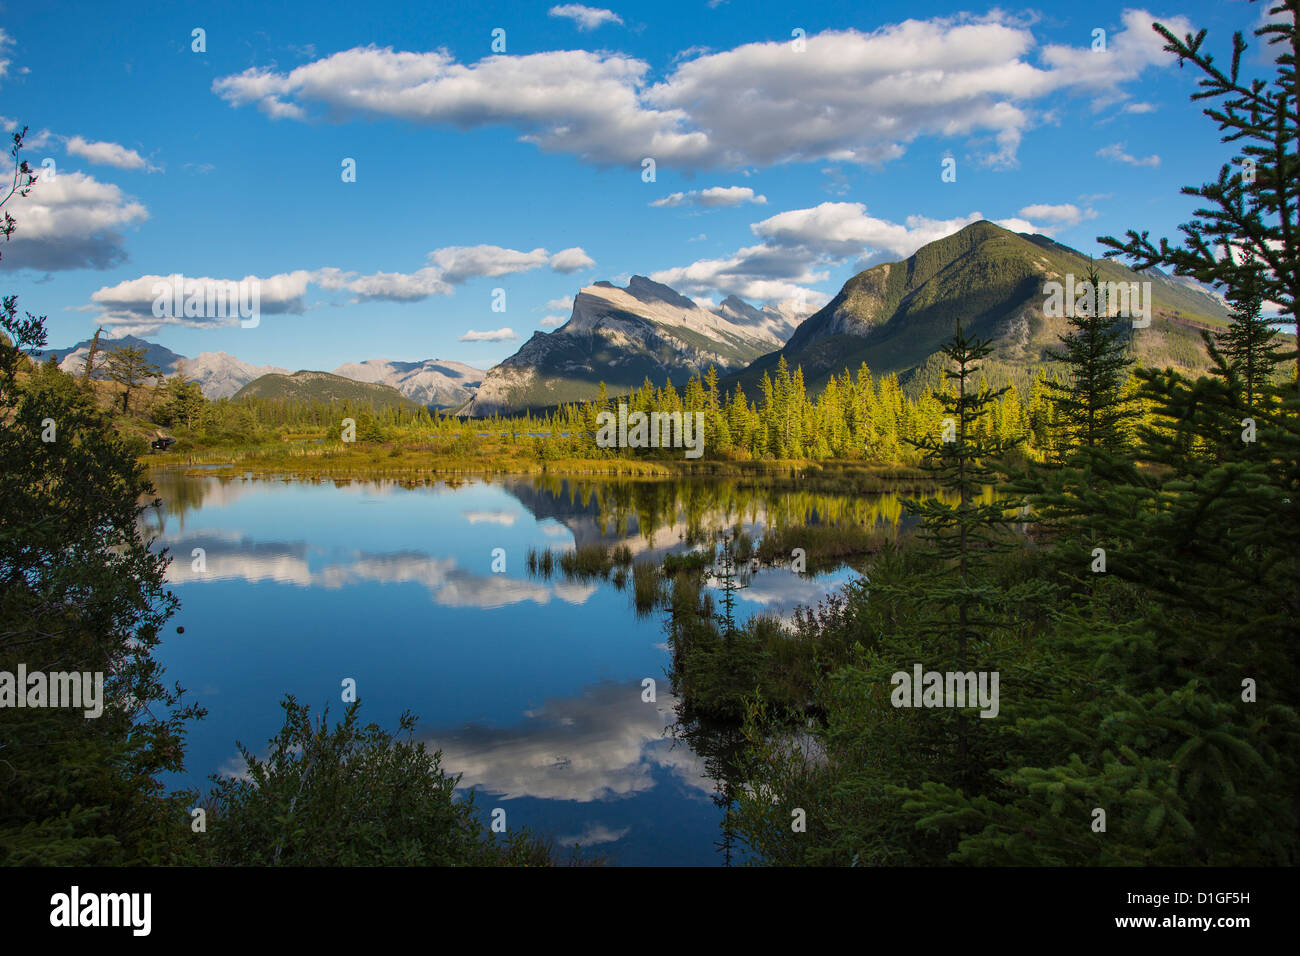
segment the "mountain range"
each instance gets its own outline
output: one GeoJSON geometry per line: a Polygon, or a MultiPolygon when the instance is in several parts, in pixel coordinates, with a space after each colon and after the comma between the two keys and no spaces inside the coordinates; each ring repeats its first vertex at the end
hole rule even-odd
{"type": "Polygon", "coordinates": [[[301,370],[292,374],[271,373],[260,376],[243,386],[232,398],[238,399],[251,398],[286,399],[329,403],[350,401],[369,404],[376,409],[391,407],[415,409],[418,405],[395,388],[386,384],[358,381],[335,374],[317,371],[301,370]]]}
{"type": "MultiPolygon", "coordinates": [[[[212,398],[240,395],[275,396],[329,394],[360,396],[344,380],[377,387],[370,397],[387,405],[397,398],[474,417],[536,409],[597,397],[603,384],[610,397],[638,388],[647,377],[656,386],[667,380],[679,385],[715,366],[724,388],[741,387],[752,396],[783,359],[790,369],[802,367],[805,385],[817,392],[832,374],[866,365],[874,374],[896,373],[906,389],[939,384],[942,345],[959,321],[967,332],[991,342],[993,350],[982,366],[991,383],[1022,382],[1044,365],[1067,327],[1067,319],[1048,307],[1047,282],[1083,282],[1091,266],[1107,281],[1147,283],[1149,324],[1125,332],[1141,365],[1201,370],[1207,365],[1199,331],[1224,327],[1229,312],[1222,298],[1191,280],[1154,271],[1139,274],[1112,260],[1095,261],[1045,236],[1013,232],[981,220],[922,247],[906,259],[873,265],[849,279],[834,299],[809,316],[771,306],[757,308],[733,295],[712,309],[644,276],[633,276],[624,288],[602,280],[579,290],[565,325],[551,332],[538,331],[511,356],[486,372],[452,361],[401,362],[377,359],[346,363],[330,374],[255,366],[220,351],[190,359],[135,337],[100,342],[105,348],[122,343],[145,346],[147,359],[170,375],[182,368],[212,398]]],[[[65,371],[80,372],[90,342],[52,352],[65,371]]]]}
{"type": "MultiPolygon", "coordinates": [[[[392,387],[411,402],[437,408],[459,407],[471,398],[485,372],[462,363],[432,359],[415,362],[399,362],[372,358],[368,361],[347,363],[335,370],[332,375],[355,382],[392,387]]],[[[111,339],[100,338],[101,353],[118,346],[145,347],[146,361],[158,367],[165,376],[172,376],[183,370],[186,377],[197,382],[207,399],[232,397],[251,383],[265,376],[290,377],[290,370],[275,366],[255,366],[225,352],[204,352],[194,358],[188,358],[162,346],[133,336],[111,339]]],[[[90,346],[90,339],[65,349],[45,350],[41,358],[52,354],[63,371],[80,375],[90,346]]],[[[266,388],[254,394],[278,394],[275,389],[266,388]]]]}
{"type": "MultiPolygon", "coordinates": [[[[1173,366],[1194,371],[1208,366],[1198,330],[1223,328],[1229,312],[1222,298],[1188,279],[1171,277],[1154,270],[1140,274],[1110,259],[1095,261],[1043,235],[1017,234],[988,221],[978,221],[947,237],[925,245],[905,260],[878,264],[852,277],[828,304],[805,320],[780,350],[762,357],[730,380],[752,394],[765,373],[772,374],[783,357],[789,368],[802,367],[806,387],[817,391],[830,375],[865,364],[875,374],[897,373],[904,385],[923,369],[938,370],[939,349],[959,321],[967,333],[990,341],[994,351],[981,365],[990,382],[1022,381],[1047,362],[1047,351],[1059,348],[1059,337],[1067,331],[1068,319],[1047,309],[1046,282],[1084,282],[1091,264],[1103,281],[1149,283],[1149,325],[1126,332],[1139,364],[1151,367],[1173,366]]],[[[938,384],[930,374],[926,385],[938,384]]]]}
{"type": "Polygon", "coordinates": [[[778,349],[796,332],[802,316],[769,306],[759,310],[733,295],[715,309],[706,308],[665,285],[634,275],[624,289],[604,280],[579,290],[568,322],[551,333],[537,331],[515,354],[489,370],[474,396],[460,411],[475,417],[597,397],[602,382],[612,396],[638,387],[648,378],[657,386],[667,380],[679,385],[714,365],[721,374],[741,371],[762,356],[778,349]]]}

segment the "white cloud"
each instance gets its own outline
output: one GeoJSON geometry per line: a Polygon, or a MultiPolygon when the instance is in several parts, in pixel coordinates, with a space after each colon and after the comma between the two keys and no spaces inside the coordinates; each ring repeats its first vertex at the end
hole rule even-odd
{"type": "MultiPolygon", "coordinates": [[[[418,53],[368,46],[339,52],[285,72],[258,67],[214,80],[213,90],[234,107],[255,103],[270,116],[300,119],[389,116],[417,123],[453,125],[463,129],[506,124],[544,151],[569,153],[595,163],[638,166],[647,155],[677,168],[736,167],[819,160],[872,164],[898,158],[918,136],[988,140],[992,148],[977,160],[996,166],[1013,166],[1023,133],[1037,122],[1035,102],[1054,103],[1064,92],[1091,95],[1094,104],[1127,98],[1124,87],[1150,68],[1171,65],[1145,11],[1125,11],[1122,28],[1109,36],[1107,53],[1092,53],[1090,46],[1038,45],[1028,21],[997,11],[979,18],[964,15],[891,23],[871,32],[828,31],[807,36],[805,53],[794,53],[787,39],[754,43],[679,60],[660,82],[649,82],[650,64],[618,52],[554,51],[517,56],[497,55],[462,64],[445,50],[418,53]]],[[[1163,20],[1179,34],[1191,26],[1184,16],[1163,20]]]]}
{"type": "MultiPolygon", "coordinates": [[[[943,220],[911,215],[902,224],[870,216],[862,203],[825,202],[815,207],[786,211],[751,225],[751,229],[763,242],[740,249],[728,257],[698,260],[690,265],[657,271],[649,277],[690,295],[705,296],[714,292],[770,303],[792,300],[799,302],[827,301],[827,295],[807,287],[828,278],[827,266],[854,260],[859,269],[883,259],[904,259],[926,243],[940,239],[986,217],[979,212],[943,220]]],[[[995,221],[999,226],[1018,232],[1045,232],[1061,226],[1075,211],[1081,219],[1092,217],[1070,206],[1031,207],[1046,212],[1053,225],[1041,228],[1020,215],[995,221]]]]}
{"type": "Polygon", "coordinates": [[[420,301],[433,295],[451,295],[453,290],[437,268],[427,267],[412,273],[380,272],[355,278],[335,286],[330,285],[334,280],[320,283],[327,288],[342,287],[354,293],[362,300],[368,299],[407,302],[420,301]]]}
{"type": "Polygon", "coordinates": [[[1159,156],[1154,154],[1144,158],[1139,158],[1127,152],[1125,143],[1114,143],[1097,151],[1096,156],[1109,159],[1131,165],[1156,167],[1160,165],[1161,160],[1159,156]]]}
{"type": "Polygon", "coordinates": [[[429,258],[442,272],[443,279],[453,284],[458,284],[472,278],[497,276],[531,270],[547,263],[547,251],[540,247],[528,252],[524,252],[493,245],[472,246],[456,246],[441,248],[429,254],[429,258]]]}
{"type": "Polygon", "coordinates": [[[564,324],[567,320],[566,316],[558,315],[549,315],[542,318],[539,322],[539,326],[550,328],[558,327],[564,324]]]}
{"type": "Polygon", "coordinates": [[[571,294],[557,299],[548,300],[545,304],[546,310],[553,310],[566,311],[572,309],[574,302],[574,298],[571,294]]]}
{"type": "MultiPolygon", "coordinates": [[[[1107,34],[1107,49],[1103,52],[1092,51],[1090,42],[1080,47],[1054,44],[1045,46],[1041,58],[1061,86],[1095,95],[1094,105],[1098,106],[1127,97],[1119,85],[1136,80],[1144,70],[1154,66],[1169,66],[1177,61],[1162,49],[1166,41],[1151,28],[1156,18],[1143,9],[1128,9],[1120,16],[1124,28],[1107,34]]],[[[1182,15],[1157,18],[1178,37],[1196,32],[1190,20],[1182,15]]]]}
{"type": "Polygon", "coordinates": [[[88,268],[101,270],[115,267],[126,261],[125,240],[120,230],[149,218],[146,207],[123,193],[116,185],[100,182],[91,176],[77,171],[61,171],[52,177],[39,177],[26,198],[15,194],[7,204],[19,226],[4,252],[0,267],[34,269],[48,271],[88,268]]]}
{"type": "Polygon", "coordinates": [[[68,138],[65,148],[70,155],[78,156],[94,163],[107,165],[126,170],[146,169],[151,172],[158,171],[158,167],[152,166],[137,152],[112,142],[104,141],[88,141],[79,135],[68,138]]]}
{"type": "Polygon", "coordinates": [[[740,205],[745,203],[766,204],[767,200],[765,196],[755,194],[753,188],[733,186],[731,187],[711,187],[700,191],[697,201],[699,205],[707,207],[740,205]]]}
{"type": "Polygon", "coordinates": [[[567,274],[595,266],[595,260],[588,256],[581,247],[572,247],[560,251],[550,257],[549,264],[552,270],[563,274],[567,274]]]}
{"type": "Polygon", "coordinates": [[[734,294],[751,301],[777,301],[788,298],[815,297],[826,298],[821,294],[805,288],[807,284],[823,281],[830,275],[825,271],[813,271],[812,265],[816,258],[802,249],[788,250],[763,244],[740,249],[728,258],[701,259],[687,266],[653,272],[649,277],[684,293],[703,295],[715,291],[725,294],[734,294]]]}
{"type": "MultiPolygon", "coordinates": [[[[149,334],[164,325],[176,325],[203,328],[235,325],[240,319],[234,308],[226,316],[188,317],[181,315],[154,316],[154,301],[159,293],[155,286],[161,284],[172,285],[177,276],[173,275],[145,275],[96,290],[91,296],[92,305],[86,308],[98,311],[97,322],[124,334],[149,334]]],[[[315,274],[304,269],[260,278],[252,275],[237,279],[215,279],[210,277],[184,276],[184,295],[189,296],[211,284],[232,282],[257,283],[260,314],[300,314],[306,310],[305,296],[308,284],[320,278],[315,274]]]]}
{"type": "Polygon", "coordinates": [[[606,23],[623,24],[622,18],[611,11],[606,9],[588,7],[581,4],[566,4],[552,7],[548,12],[551,17],[572,19],[579,30],[586,31],[594,30],[606,23]]]}
{"type": "Polygon", "coordinates": [[[1124,112],[1134,114],[1147,114],[1156,112],[1158,108],[1155,104],[1147,102],[1133,102],[1125,105],[1123,109],[1124,112]]]}
{"type": "Polygon", "coordinates": [[[7,74],[11,61],[7,58],[8,52],[7,48],[13,44],[13,40],[2,27],[0,30],[0,79],[3,79],[7,74]]]}
{"type": "Polygon", "coordinates": [[[508,527],[514,525],[519,516],[515,513],[503,511],[491,511],[467,510],[462,512],[462,516],[471,524],[487,523],[504,525],[508,527]]]}
{"type": "Polygon", "coordinates": [[[1055,231],[1071,227],[1083,221],[1097,218],[1097,213],[1091,209],[1082,209],[1071,203],[1062,204],[1032,204],[1024,207],[1018,211],[1017,215],[1031,221],[1046,221],[1047,225],[1037,230],[1052,236],[1055,231]]]}
{"type": "Polygon", "coordinates": [[[466,342],[489,342],[512,341],[518,339],[516,334],[511,328],[502,328],[497,330],[485,331],[479,331],[471,330],[459,337],[459,341],[466,342]]]}
{"type": "Polygon", "coordinates": [[[324,106],[331,116],[391,116],[419,123],[444,123],[466,128],[506,124],[521,130],[521,139],[553,152],[569,152],[601,162],[639,163],[645,155],[680,157],[707,152],[708,138],[703,132],[676,132],[686,116],[643,107],[638,98],[649,64],[621,54],[580,51],[557,51],[518,56],[492,55],[472,64],[459,64],[445,51],[414,53],[370,46],[343,51],[283,73],[257,68],[215,80],[212,89],[234,107],[255,102],[268,115],[307,119],[306,103],[324,106]]]}
{"type": "MultiPolygon", "coordinates": [[[[606,683],[591,686],[572,698],[548,699],[540,706],[524,712],[524,723],[506,727],[479,725],[427,732],[427,746],[443,751],[443,768],[461,775],[460,787],[491,792],[507,799],[523,796],[581,802],[603,801],[650,791],[657,787],[657,770],[666,770],[685,785],[707,796],[713,786],[699,759],[687,748],[679,747],[665,731],[672,722],[676,700],[662,691],[656,706],[646,706],[640,699],[637,685],[606,683]]],[[[615,835],[600,824],[588,821],[583,839],[615,835]]]]}
{"type": "Polygon", "coordinates": [[[764,204],[768,201],[765,196],[755,194],[754,189],[747,187],[731,186],[729,187],[711,187],[700,191],[677,192],[658,200],[652,201],[650,205],[656,207],[674,207],[692,204],[707,208],[741,205],[747,203],[764,204]]]}
{"type": "MultiPolygon", "coordinates": [[[[551,256],[543,247],[527,252],[491,245],[443,247],[428,253],[429,265],[410,273],[380,271],[366,275],[333,267],[294,271],[261,279],[262,312],[270,314],[285,312],[301,313],[307,310],[305,295],[309,284],[328,291],[352,293],[356,301],[418,302],[435,295],[454,295],[454,286],[476,277],[493,277],[534,269],[548,264],[560,273],[595,263],[577,246],[551,256]]],[[[160,320],[152,315],[153,284],[169,277],[148,275],[96,291],[87,309],[100,312],[103,324],[128,327],[133,334],[147,334],[163,324],[179,324],[203,327],[233,323],[234,319],[166,317],[160,320]]],[[[516,337],[512,331],[505,329],[494,332],[468,334],[495,338],[469,338],[462,341],[498,340],[516,337]]],[[[193,278],[195,282],[237,281],[193,278]]],[[[257,279],[252,275],[242,281],[257,279]]]]}
{"type": "MultiPolygon", "coordinates": [[[[952,234],[967,225],[985,218],[980,212],[972,212],[966,216],[940,220],[922,216],[910,216],[901,224],[868,215],[863,203],[825,202],[815,207],[786,211],[754,224],[751,228],[757,236],[779,246],[801,247],[817,254],[840,260],[853,256],[868,256],[874,253],[887,253],[897,258],[909,256],[923,245],[952,234]]],[[[1028,224],[1021,220],[1005,220],[999,223],[1018,230],[1028,224]]]]}
{"type": "Polygon", "coordinates": [[[527,252],[493,245],[444,247],[430,252],[427,257],[431,265],[411,273],[383,272],[358,277],[353,273],[342,273],[337,270],[320,270],[319,274],[326,278],[321,284],[330,289],[347,289],[363,299],[381,299],[406,302],[418,301],[433,295],[451,295],[454,291],[453,287],[475,278],[494,277],[528,271],[547,265],[557,273],[568,273],[596,264],[580,247],[569,248],[552,255],[540,247],[527,252]]]}

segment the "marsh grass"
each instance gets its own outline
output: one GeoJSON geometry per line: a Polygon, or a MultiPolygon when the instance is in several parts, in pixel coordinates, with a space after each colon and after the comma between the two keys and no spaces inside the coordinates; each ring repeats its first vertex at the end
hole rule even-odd
{"type": "Polygon", "coordinates": [[[895,540],[895,528],[878,525],[870,528],[850,524],[846,525],[796,525],[766,530],[753,553],[762,564],[784,564],[791,561],[794,549],[801,548],[805,551],[809,567],[836,564],[849,559],[878,553],[889,541],[895,540]]]}
{"type": "Polygon", "coordinates": [[[631,549],[625,544],[610,546],[597,543],[562,552],[556,552],[548,548],[540,550],[529,548],[525,563],[530,575],[549,579],[557,570],[570,580],[610,579],[612,573],[626,583],[627,568],[633,561],[631,549]]]}
{"type": "Polygon", "coordinates": [[[633,605],[638,616],[643,617],[650,615],[663,604],[665,597],[665,581],[663,572],[660,566],[652,562],[644,561],[633,564],[631,569],[633,586],[633,605]]]}

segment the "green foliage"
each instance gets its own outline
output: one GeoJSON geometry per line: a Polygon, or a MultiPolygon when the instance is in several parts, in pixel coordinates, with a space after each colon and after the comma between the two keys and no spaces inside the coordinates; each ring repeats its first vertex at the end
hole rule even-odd
{"type": "MultiPolygon", "coordinates": [[[[1047,464],[1029,464],[1017,488],[1037,486],[1025,536],[1009,551],[1006,538],[984,534],[999,511],[970,508],[971,475],[993,482],[975,450],[929,448],[948,486],[961,492],[957,507],[927,509],[923,533],[936,547],[881,555],[869,569],[870,585],[847,595],[857,644],[849,660],[815,684],[815,723],[804,733],[778,733],[788,712],[765,692],[748,700],[743,788],[732,825],[764,862],[788,864],[1149,865],[1295,865],[1300,857],[1295,795],[1300,789],[1300,426],[1299,377],[1277,375],[1280,356],[1257,311],[1261,297],[1279,303],[1294,318],[1297,265],[1290,225],[1298,202],[1295,54],[1282,53],[1273,86],[1237,80],[1245,43],[1237,36],[1228,73],[1201,52],[1204,33],[1181,42],[1159,26],[1171,52],[1203,72],[1201,97],[1224,101],[1208,113],[1258,166],[1254,183],[1224,167],[1217,183],[1184,191],[1207,200],[1179,248],[1130,232],[1127,244],[1106,240],[1144,268],[1157,265],[1224,286],[1235,309],[1232,328],[1204,338],[1212,374],[1194,380],[1174,369],[1137,369],[1136,388],[1122,383],[1120,339],[1099,322],[1077,321],[1061,353],[1072,398],[1031,409],[1031,432],[1059,430],[1047,464]],[[1000,672],[1001,706],[998,718],[963,722],[961,712],[899,710],[890,699],[890,673],[909,659],[934,661],[950,636],[965,636],[955,658],[1000,672]],[[792,808],[807,811],[807,834],[790,830],[792,808]],[[1131,401],[1142,421],[1125,425],[1119,415],[1131,401]]],[[[1300,43],[1294,22],[1263,26],[1262,36],[1300,43]]],[[[841,641],[841,623],[833,618],[813,631],[841,641]]]]}
{"type": "MultiPolygon", "coordinates": [[[[186,794],[164,794],[158,774],[182,770],[184,726],[201,712],[180,705],[180,688],[167,689],[153,654],[176,600],[163,586],[167,555],[151,553],[137,523],[152,489],[128,448],[80,385],[49,362],[34,366],[27,358],[45,343],[44,317],[17,318],[15,297],[6,297],[0,317],[0,609],[0,670],[101,672],[104,676],[104,713],[93,719],[74,708],[6,708],[0,754],[0,863],[11,865],[97,865],[179,862],[194,858],[185,815],[186,794]]],[[[21,133],[14,138],[14,160],[21,146],[21,133]]],[[[6,212],[6,239],[15,224],[6,212]]]]}
{"type": "Polygon", "coordinates": [[[551,865],[550,847],[535,840],[525,831],[514,831],[500,841],[494,840],[477,819],[472,798],[458,799],[454,791],[459,778],[446,775],[441,768],[441,751],[430,753],[422,742],[411,739],[416,719],[408,713],[400,718],[399,738],[375,724],[360,725],[360,701],[348,705],[342,721],[330,727],[327,710],[313,725],[308,709],[289,696],[282,702],[286,723],[270,742],[268,756],[261,760],[240,745],[247,775],[239,778],[213,776],[216,785],[209,795],[209,838],[214,861],[221,865],[274,866],[436,866],[551,865]]]}
{"type": "Polygon", "coordinates": [[[157,402],[152,410],[152,417],[156,423],[166,427],[183,427],[193,430],[199,423],[206,402],[200,388],[196,382],[186,380],[183,375],[178,374],[167,380],[164,385],[161,400],[157,402]]]}
{"type": "Polygon", "coordinates": [[[1133,358],[1127,354],[1126,316],[1112,317],[1103,282],[1094,266],[1090,268],[1086,281],[1092,300],[1075,306],[1069,319],[1070,332],[1061,337],[1061,350],[1048,352],[1048,357],[1064,366],[1066,380],[1049,382],[1050,399],[1056,411],[1063,445],[1114,452],[1123,445],[1125,423],[1131,416],[1124,389],[1133,358]]]}
{"type": "Polygon", "coordinates": [[[106,357],[105,370],[110,380],[123,387],[122,402],[122,414],[129,414],[129,402],[132,392],[160,374],[158,367],[151,364],[146,360],[146,346],[131,346],[121,345],[111,350],[106,357]]]}

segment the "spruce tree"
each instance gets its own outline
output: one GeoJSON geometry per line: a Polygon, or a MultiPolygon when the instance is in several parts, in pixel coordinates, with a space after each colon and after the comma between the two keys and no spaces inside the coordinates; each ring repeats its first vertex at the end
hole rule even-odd
{"type": "Polygon", "coordinates": [[[1213,333],[1202,331],[1202,336],[1215,362],[1213,372],[1229,381],[1234,391],[1240,393],[1245,412],[1256,412],[1269,384],[1273,381],[1276,366],[1284,360],[1278,330],[1263,316],[1258,270],[1243,272],[1243,285],[1233,293],[1234,300],[1230,326],[1226,331],[1213,333]]]}
{"type": "MultiPolygon", "coordinates": [[[[980,427],[1006,389],[990,390],[985,382],[977,391],[971,387],[983,359],[993,351],[989,342],[969,337],[958,324],[952,339],[940,348],[948,363],[943,375],[949,387],[934,392],[945,416],[939,433],[906,440],[923,454],[922,468],[955,500],[946,501],[938,497],[904,500],[905,509],[922,520],[922,536],[936,568],[917,582],[912,595],[923,603],[921,630],[946,638],[952,669],[963,673],[970,669],[972,644],[986,641],[990,629],[1000,623],[992,609],[1005,598],[987,573],[994,556],[1011,546],[1003,533],[1010,522],[1007,515],[1014,502],[983,499],[986,488],[1000,484],[1001,474],[997,461],[1014,445],[995,437],[977,437],[980,427]]],[[[973,771],[965,712],[957,711],[957,762],[960,779],[970,781],[973,771]]]]}
{"type": "Polygon", "coordinates": [[[1104,285],[1096,268],[1091,265],[1086,278],[1088,292],[1080,303],[1075,303],[1068,318],[1069,331],[1060,337],[1061,349],[1047,351],[1047,358],[1062,365],[1065,381],[1053,379],[1045,382],[1065,440],[1075,447],[1116,452],[1123,444],[1123,424],[1131,414],[1126,407],[1124,388],[1133,359],[1128,353],[1125,323],[1129,320],[1122,316],[1112,316],[1104,285]]]}

